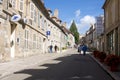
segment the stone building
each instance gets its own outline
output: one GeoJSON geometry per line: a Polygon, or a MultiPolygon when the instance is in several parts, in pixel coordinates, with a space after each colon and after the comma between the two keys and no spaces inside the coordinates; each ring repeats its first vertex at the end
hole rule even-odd
{"type": "MultiPolygon", "coordinates": [[[[9,60],[13,58],[20,57],[25,57],[31,55],[39,54],[48,52],[48,48],[50,44],[57,45],[61,50],[61,48],[62,41],[66,40],[64,38],[66,36],[65,32],[62,30],[61,25],[61,20],[58,19],[58,14],[57,9],[55,14],[56,19],[55,20],[50,16],[49,12],[50,11],[46,9],[43,2],[40,1],[42,0],[1,0],[0,5],[0,43],[0,59],[3,60],[9,60]],[[60,37],[64,37],[62,38],[60,37]]],[[[65,46],[65,45],[66,44],[62,45],[65,46]]]]}
{"type": "Polygon", "coordinates": [[[96,18],[96,23],[94,24],[95,28],[95,31],[94,36],[95,34],[94,39],[94,47],[96,47],[98,49],[96,50],[103,51],[104,45],[103,46],[104,42],[103,40],[104,40],[102,36],[104,32],[104,16],[102,15],[99,16],[96,16],[95,20],[96,18]]]}
{"type": "Polygon", "coordinates": [[[65,42],[64,44],[66,44],[66,48],[74,48],[75,42],[74,36],[73,35],[66,27],[66,22],[62,24],[62,28],[66,34],[67,36],[66,35],[65,39],[64,43],[65,42]]]}
{"type": "Polygon", "coordinates": [[[89,29],[86,33],[85,38],[85,42],[89,48],[94,48],[94,45],[95,41],[94,43],[95,39],[94,37],[95,33],[93,32],[95,32],[95,28],[93,24],[92,23],[89,29]]]}
{"type": "Polygon", "coordinates": [[[103,6],[105,19],[105,32],[104,36],[105,40],[105,51],[108,53],[119,55],[120,55],[120,0],[106,0],[103,6]]]}

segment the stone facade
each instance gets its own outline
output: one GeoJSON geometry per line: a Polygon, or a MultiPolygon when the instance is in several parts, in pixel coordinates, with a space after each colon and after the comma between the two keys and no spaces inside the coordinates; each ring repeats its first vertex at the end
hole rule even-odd
{"type": "Polygon", "coordinates": [[[119,0],[106,0],[103,6],[104,11],[105,15],[105,36],[104,34],[105,40],[105,51],[108,53],[119,55],[120,55],[120,4],[119,6],[120,2],[119,0]]]}
{"type": "Polygon", "coordinates": [[[50,15],[48,10],[45,7],[41,0],[3,0],[2,4],[1,2],[0,5],[0,43],[0,60],[8,60],[19,57],[24,57],[37,54],[46,53],[48,52],[48,47],[52,44],[53,46],[56,45],[59,47],[59,51],[64,47],[66,46],[66,42],[65,37],[67,36],[61,27],[61,22],[58,18],[58,12],[56,9],[56,14],[55,14],[57,18],[53,19],[50,15]],[[20,20],[16,21],[12,21],[11,19],[16,15],[20,15],[20,20]],[[50,33],[48,36],[45,32],[50,31],[50,33]]]}
{"type": "Polygon", "coordinates": [[[89,48],[91,48],[95,47],[95,43],[94,45],[95,41],[95,37],[94,39],[95,34],[94,31],[95,33],[95,28],[93,24],[92,23],[89,29],[86,33],[85,38],[85,42],[89,48]]]}

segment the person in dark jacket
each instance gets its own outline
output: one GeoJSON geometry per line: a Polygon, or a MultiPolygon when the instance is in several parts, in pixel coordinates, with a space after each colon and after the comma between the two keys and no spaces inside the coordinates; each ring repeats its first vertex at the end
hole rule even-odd
{"type": "Polygon", "coordinates": [[[50,46],[50,53],[52,53],[52,50],[53,46],[51,44],[50,46]]]}
{"type": "Polygon", "coordinates": [[[83,55],[86,55],[86,52],[88,48],[87,47],[84,43],[82,46],[83,55]]]}
{"type": "Polygon", "coordinates": [[[57,45],[54,46],[55,52],[57,52],[57,45]]]}

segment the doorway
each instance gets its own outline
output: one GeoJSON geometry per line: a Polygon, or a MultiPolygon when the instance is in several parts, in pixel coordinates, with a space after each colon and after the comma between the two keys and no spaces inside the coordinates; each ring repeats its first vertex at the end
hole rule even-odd
{"type": "Polygon", "coordinates": [[[11,31],[10,40],[11,52],[10,56],[13,58],[15,57],[15,32],[16,24],[11,24],[11,31]]]}

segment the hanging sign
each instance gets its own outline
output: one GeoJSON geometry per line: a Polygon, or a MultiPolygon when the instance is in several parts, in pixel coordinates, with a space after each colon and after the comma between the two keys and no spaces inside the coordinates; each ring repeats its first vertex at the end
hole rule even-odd
{"type": "Polygon", "coordinates": [[[11,21],[16,22],[20,20],[21,18],[21,16],[19,15],[14,15],[13,17],[12,15],[11,21]]]}

